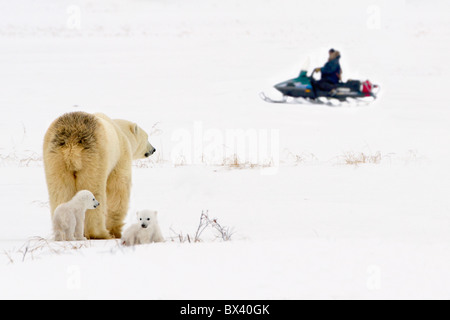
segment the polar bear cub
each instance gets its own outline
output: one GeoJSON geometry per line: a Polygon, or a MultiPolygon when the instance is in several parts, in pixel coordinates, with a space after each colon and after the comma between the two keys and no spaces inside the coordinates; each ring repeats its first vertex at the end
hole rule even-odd
{"type": "Polygon", "coordinates": [[[56,208],[53,217],[53,225],[55,241],[62,241],[85,240],[84,234],[85,214],[87,209],[96,209],[100,204],[89,190],[81,190],[69,202],[63,203],[56,208]]]}
{"type": "Polygon", "coordinates": [[[146,244],[154,242],[165,242],[158,224],[157,217],[157,211],[149,210],[143,210],[137,212],[137,216],[138,222],[130,226],[124,233],[122,237],[122,244],[127,246],[131,246],[141,244],[146,244]]]}

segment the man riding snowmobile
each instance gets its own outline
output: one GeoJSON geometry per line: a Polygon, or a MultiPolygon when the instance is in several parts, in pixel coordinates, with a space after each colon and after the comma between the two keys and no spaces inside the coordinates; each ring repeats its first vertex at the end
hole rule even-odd
{"type": "Polygon", "coordinates": [[[336,88],[338,83],[342,80],[342,70],[339,62],[340,58],[340,52],[330,48],[329,53],[329,59],[327,63],[321,68],[316,68],[315,71],[317,72],[321,71],[321,79],[314,84],[317,88],[321,90],[328,91],[332,94],[334,89],[336,88]]]}
{"type": "Polygon", "coordinates": [[[302,102],[335,104],[335,101],[341,102],[348,101],[350,102],[355,101],[368,102],[364,98],[372,97],[371,101],[375,100],[380,88],[377,84],[373,84],[368,80],[364,81],[356,80],[349,80],[342,83],[342,69],[340,65],[340,52],[330,48],[329,53],[329,58],[326,64],[321,68],[317,68],[308,76],[308,66],[303,67],[298,77],[277,84],[273,87],[280,92],[283,96],[281,100],[272,99],[263,92],[259,95],[264,101],[272,103],[302,102]],[[314,77],[315,72],[321,72],[321,79],[317,81],[314,77]]]}

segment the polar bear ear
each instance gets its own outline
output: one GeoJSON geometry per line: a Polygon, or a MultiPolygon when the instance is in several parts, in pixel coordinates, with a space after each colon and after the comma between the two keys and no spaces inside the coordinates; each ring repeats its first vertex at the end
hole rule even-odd
{"type": "Polygon", "coordinates": [[[130,126],[130,129],[132,133],[136,135],[138,132],[139,128],[137,124],[136,123],[132,123],[130,126]]]}

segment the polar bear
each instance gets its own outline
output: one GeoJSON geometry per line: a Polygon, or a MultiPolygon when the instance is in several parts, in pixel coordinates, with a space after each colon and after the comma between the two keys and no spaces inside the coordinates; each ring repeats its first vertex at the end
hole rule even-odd
{"type": "Polygon", "coordinates": [[[156,150],[148,141],[148,134],[134,123],[126,120],[113,120],[103,114],[91,114],[83,112],[73,112],[65,114],[58,118],[51,124],[44,137],[43,152],[44,166],[52,216],[57,206],[68,201],[80,190],[90,190],[102,205],[96,210],[90,210],[86,211],[85,228],[85,237],[91,239],[101,239],[120,238],[124,219],[128,210],[131,186],[132,160],[150,157],[156,150]]]}
{"type": "Polygon", "coordinates": [[[54,237],[55,241],[62,241],[85,240],[84,233],[85,214],[87,209],[96,209],[100,204],[89,190],[81,190],[70,201],[59,205],[55,210],[53,217],[53,221],[54,237]]]}
{"type": "Polygon", "coordinates": [[[165,242],[158,224],[157,217],[157,211],[149,210],[143,210],[137,212],[138,223],[133,224],[127,229],[125,231],[122,238],[122,244],[126,246],[131,246],[141,244],[146,244],[154,242],[165,242]]]}

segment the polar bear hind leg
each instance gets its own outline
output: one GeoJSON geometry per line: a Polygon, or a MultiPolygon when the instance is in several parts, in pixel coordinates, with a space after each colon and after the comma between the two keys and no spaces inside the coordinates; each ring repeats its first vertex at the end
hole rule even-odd
{"type": "Polygon", "coordinates": [[[108,209],[106,224],[106,226],[112,236],[120,239],[122,235],[122,229],[124,225],[123,221],[125,220],[128,211],[131,186],[131,175],[129,172],[131,165],[131,160],[122,160],[111,173],[108,179],[107,185],[108,209]]]}
{"type": "Polygon", "coordinates": [[[104,180],[102,171],[98,168],[91,168],[88,170],[84,170],[78,173],[76,180],[76,185],[78,190],[88,190],[92,192],[96,199],[100,204],[98,209],[86,210],[84,234],[87,239],[110,239],[112,238],[106,227],[106,217],[108,209],[106,191],[106,181],[101,181],[104,180]]]}

